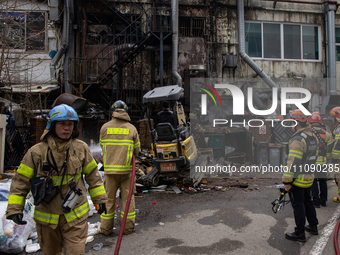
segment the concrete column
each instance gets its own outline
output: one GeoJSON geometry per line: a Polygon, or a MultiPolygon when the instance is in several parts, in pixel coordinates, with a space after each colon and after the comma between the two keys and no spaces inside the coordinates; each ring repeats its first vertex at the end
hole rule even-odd
{"type": "Polygon", "coordinates": [[[6,130],[6,115],[2,114],[0,114],[0,173],[4,173],[4,166],[5,148],[6,130]]]}

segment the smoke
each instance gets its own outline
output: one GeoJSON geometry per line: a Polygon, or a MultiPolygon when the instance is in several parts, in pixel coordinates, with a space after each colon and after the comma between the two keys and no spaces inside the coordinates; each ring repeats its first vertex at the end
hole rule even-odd
{"type": "Polygon", "coordinates": [[[100,145],[98,144],[96,145],[90,145],[89,148],[92,154],[94,154],[101,153],[102,151],[102,149],[100,145]]]}

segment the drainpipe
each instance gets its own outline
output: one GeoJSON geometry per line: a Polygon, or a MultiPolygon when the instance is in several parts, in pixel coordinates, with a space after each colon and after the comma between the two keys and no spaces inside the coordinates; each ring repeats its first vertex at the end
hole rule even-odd
{"type": "Polygon", "coordinates": [[[74,41],[74,31],[72,27],[72,25],[74,18],[74,8],[73,1],[69,0],[65,0],[65,7],[68,14],[67,14],[69,18],[68,19],[67,31],[68,33],[68,41],[69,47],[65,54],[64,67],[64,88],[65,93],[67,93],[72,94],[72,90],[70,85],[69,82],[70,78],[69,77],[69,68],[71,63],[70,58],[74,57],[75,46],[74,41]]]}
{"type": "Polygon", "coordinates": [[[328,95],[336,95],[336,49],[335,42],[336,44],[335,33],[335,17],[336,5],[337,4],[329,2],[325,3],[325,11],[327,18],[327,23],[326,31],[327,29],[328,40],[327,49],[328,53],[327,57],[328,67],[327,89],[328,95]]]}
{"type": "Polygon", "coordinates": [[[50,73],[51,79],[55,79],[56,66],[62,57],[68,49],[69,45],[69,20],[70,18],[68,4],[68,0],[65,0],[65,6],[63,18],[63,26],[62,45],[52,60],[50,64],[50,73]]]}
{"type": "Polygon", "coordinates": [[[239,38],[239,53],[241,57],[258,75],[263,79],[266,84],[272,88],[277,87],[276,85],[260,67],[246,54],[245,49],[245,33],[244,12],[244,0],[237,0],[238,18],[239,38]]]}
{"type": "MultiPolygon", "coordinates": [[[[325,17],[324,16],[325,24],[325,54],[326,70],[326,77],[330,76],[329,75],[329,65],[328,48],[328,27],[327,14],[326,12],[324,13],[325,17]]],[[[329,89],[329,85],[328,80],[327,78],[326,94],[328,95],[330,90],[329,89]]]]}
{"type": "Polygon", "coordinates": [[[173,32],[172,45],[172,75],[176,78],[177,82],[177,86],[178,85],[182,87],[182,79],[180,75],[179,75],[177,71],[178,61],[178,0],[171,0],[172,18],[172,28],[173,32]]]}

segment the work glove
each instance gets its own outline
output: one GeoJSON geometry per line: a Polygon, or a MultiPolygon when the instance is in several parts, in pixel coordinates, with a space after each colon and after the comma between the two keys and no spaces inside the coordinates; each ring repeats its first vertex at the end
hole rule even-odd
{"type": "Polygon", "coordinates": [[[104,203],[100,204],[99,203],[99,208],[98,213],[101,214],[102,214],[104,211],[106,215],[107,213],[106,204],[104,203]]]}
{"type": "Polygon", "coordinates": [[[17,213],[19,214],[15,214],[8,217],[8,219],[10,219],[15,222],[15,223],[19,225],[23,225],[27,223],[27,222],[22,220],[23,218],[23,214],[17,213]]]}

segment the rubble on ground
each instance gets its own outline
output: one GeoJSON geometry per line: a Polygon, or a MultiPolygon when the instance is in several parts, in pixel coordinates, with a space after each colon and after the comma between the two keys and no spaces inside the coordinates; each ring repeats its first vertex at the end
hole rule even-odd
{"type": "MultiPolygon", "coordinates": [[[[153,156],[151,151],[147,149],[143,149],[136,158],[136,189],[135,198],[142,198],[149,193],[156,192],[160,192],[176,194],[196,194],[204,192],[224,192],[235,189],[243,190],[245,192],[260,191],[259,184],[267,183],[272,186],[274,179],[264,179],[262,175],[257,175],[241,173],[232,173],[222,176],[216,173],[209,173],[209,178],[204,178],[195,184],[191,178],[183,178],[171,177],[164,180],[156,187],[147,186],[143,185],[143,178],[154,168],[153,163],[153,156]]],[[[24,214],[24,218],[29,224],[17,226],[13,221],[5,219],[5,212],[8,201],[8,196],[11,180],[16,170],[13,170],[9,173],[0,175],[0,249],[9,253],[19,253],[25,249],[27,253],[34,252],[40,249],[34,222],[33,217],[34,208],[32,199],[29,194],[26,201],[24,214]]],[[[199,149],[198,153],[209,154],[211,159],[209,164],[216,166],[233,166],[238,169],[243,165],[251,165],[246,159],[245,153],[238,151],[229,146],[226,150],[226,155],[217,160],[213,158],[213,153],[211,148],[199,149]]],[[[94,223],[89,223],[87,243],[93,242],[93,236],[100,233],[100,222],[94,223]]],[[[103,162],[103,155],[100,147],[93,150],[93,155],[97,162],[102,179],[104,174],[102,166],[103,162]]],[[[88,200],[90,208],[89,217],[98,212],[88,195],[88,200]]],[[[274,181],[276,185],[279,183],[274,181]]]]}

